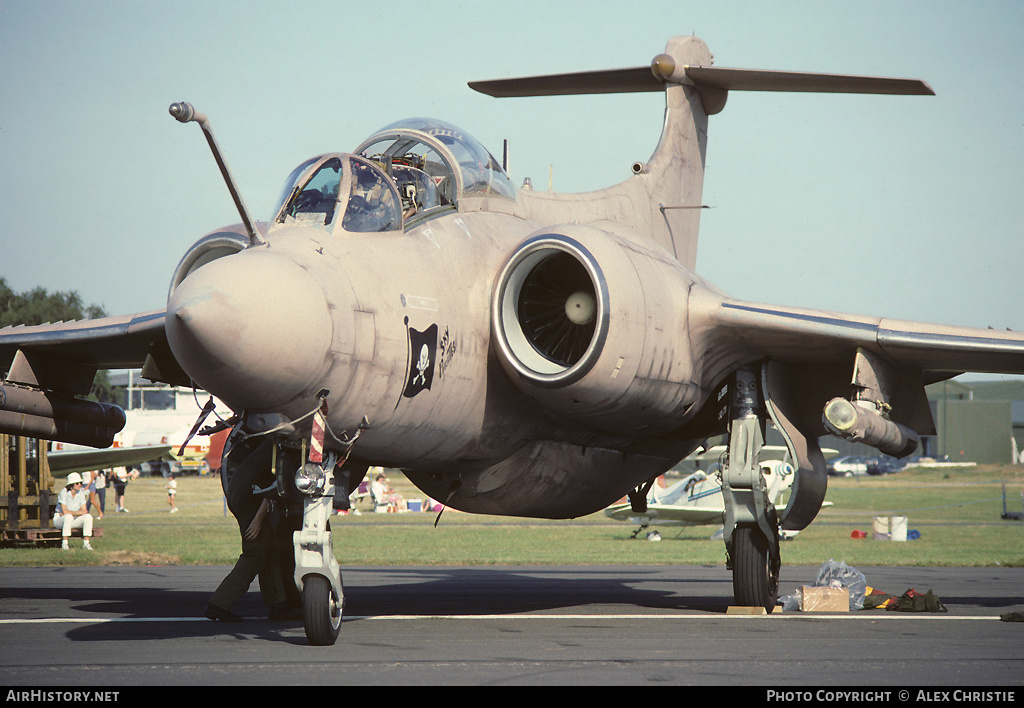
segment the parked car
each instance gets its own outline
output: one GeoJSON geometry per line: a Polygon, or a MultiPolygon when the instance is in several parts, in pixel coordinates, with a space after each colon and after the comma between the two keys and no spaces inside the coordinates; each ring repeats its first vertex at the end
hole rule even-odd
{"type": "Polygon", "coordinates": [[[175,460],[170,461],[157,459],[139,464],[138,468],[142,476],[160,476],[167,477],[171,475],[179,476],[182,472],[182,467],[181,463],[175,460]]]}
{"type": "Polygon", "coordinates": [[[186,461],[157,459],[137,465],[142,476],[157,476],[168,477],[172,475],[176,477],[191,475],[206,475],[210,471],[208,462],[204,460],[186,461]]]}
{"type": "Polygon", "coordinates": [[[868,475],[878,475],[891,474],[899,471],[903,469],[904,463],[897,458],[889,456],[881,456],[874,458],[869,458],[867,462],[868,466],[867,471],[868,475]]]}
{"type": "Polygon", "coordinates": [[[868,458],[864,456],[849,455],[837,458],[829,462],[827,466],[828,474],[832,476],[850,476],[868,473],[868,458]]]}

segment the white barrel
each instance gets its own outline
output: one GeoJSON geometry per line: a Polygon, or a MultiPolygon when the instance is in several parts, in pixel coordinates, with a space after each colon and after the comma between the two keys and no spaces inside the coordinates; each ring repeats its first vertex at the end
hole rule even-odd
{"type": "Polygon", "coordinates": [[[907,527],[908,519],[904,516],[896,516],[891,518],[891,541],[907,542],[907,527]]]}
{"type": "Polygon", "coordinates": [[[875,517],[873,521],[873,540],[890,540],[889,523],[889,517],[875,517]]]}

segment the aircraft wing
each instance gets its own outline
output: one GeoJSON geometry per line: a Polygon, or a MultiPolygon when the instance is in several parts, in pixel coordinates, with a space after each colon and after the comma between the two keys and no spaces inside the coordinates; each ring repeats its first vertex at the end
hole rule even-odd
{"type": "Polygon", "coordinates": [[[75,472],[83,472],[122,466],[136,465],[168,455],[171,449],[170,445],[156,445],[121,448],[70,450],[58,450],[50,451],[47,456],[51,472],[55,475],[65,475],[75,472]]]}
{"type": "Polygon", "coordinates": [[[633,511],[629,503],[610,506],[603,512],[610,518],[621,521],[629,521],[635,519],[646,519],[663,524],[702,525],[723,523],[725,509],[703,508],[655,504],[649,504],[645,513],[638,513],[633,511]]]}
{"type": "Polygon", "coordinates": [[[923,386],[966,372],[1024,374],[1024,333],[932,324],[714,298],[691,309],[697,331],[704,333],[702,351],[714,353],[706,359],[710,377],[727,374],[739,365],[768,358],[788,369],[792,395],[810,434],[820,435],[828,432],[820,422],[824,405],[832,396],[848,397],[856,358],[862,352],[893,370],[892,418],[923,434],[934,434],[934,425],[923,386]]]}
{"type": "Polygon", "coordinates": [[[0,329],[0,369],[9,370],[21,350],[31,361],[54,360],[98,370],[141,367],[155,342],[164,338],[164,310],[145,313],[86,320],[27,326],[11,326],[0,329]]]}
{"type": "Polygon", "coordinates": [[[31,325],[8,326],[0,329],[0,372],[7,372],[6,380],[12,383],[22,383],[43,389],[83,395],[89,392],[96,370],[111,369],[143,368],[143,375],[152,380],[177,385],[190,385],[190,379],[181,369],[170,350],[164,328],[165,310],[87,320],[31,325]]]}
{"type": "Polygon", "coordinates": [[[8,326],[0,330],[0,432],[37,437],[96,447],[110,447],[114,436],[125,424],[124,414],[117,406],[78,398],[89,394],[98,369],[140,368],[147,379],[186,387],[192,382],[178,364],[168,345],[164,328],[165,312],[161,310],[122,316],[25,326],[8,326]]]}
{"type": "Polygon", "coordinates": [[[849,352],[861,347],[901,365],[916,368],[937,381],[964,372],[1024,374],[1024,333],[932,324],[882,318],[840,314],[816,310],[734,301],[720,302],[712,316],[719,334],[739,342],[757,343],[751,347],[781,361],[799,363],[845,360],[849,352]]]}
{"type": "MultiPolygon", "coordinates": [[[[629,503],[612,505],[604,510],[606,516],[615,520],[631,522],[645,520],[651,524],[657,523],[664,525],[703,525],[722,524],[724,520],[724,509],[705,508],[657,504],[649,504],[646,512],[640,513],[633,511],[629,503]]],[[[832,502],[826,501],[820,505],[824,507],[834,506],[832,502]]],[[[777,503],[776,508],[781,512],[785,507],[777,503]]]]}

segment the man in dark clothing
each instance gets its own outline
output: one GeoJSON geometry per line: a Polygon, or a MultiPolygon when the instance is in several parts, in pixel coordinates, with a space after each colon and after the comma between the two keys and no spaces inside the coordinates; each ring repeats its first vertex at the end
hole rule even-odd
{"type": "Polygon", "coordinates": [[[265,523],[270,510],[270,501],[253,495],[253,485],[266,489],[273,481],[272,466],[273,442],[267,439],[242,461],[232,475],[227,488],[227,506],[238,522],[241,539],[242,552],[232,569],[209,599],[205,614],[209,619],[231,622],[241,621],[242,617],[230,611],[232,604],[248,591],[253,579],[259,575],[261,593],[265,604],[272,608],[281,607],[286,600],[281,569],[276,561],[277,554],[271,552],[271,545],[275,543],[275,535],[270,523],[265,523]]]}

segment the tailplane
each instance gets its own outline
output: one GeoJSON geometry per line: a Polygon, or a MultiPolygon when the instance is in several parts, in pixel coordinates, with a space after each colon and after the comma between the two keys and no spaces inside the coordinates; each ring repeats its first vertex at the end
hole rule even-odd
{"type": "Polygon", "coordinates": [[[696,37],[675,37],[668,42],[665,52],[652,59],[651,66],[472,82],[468,86],[482,93],[501,98],[518,97],[665,91],[666,97],[666,117],[661,139],[649,161],[633,165],[634,176],[620,185],[584,195],[561,195],[539,192],[521,191],[522,203],[529,216],[545,222],[614,220],[630,222],[634,228],[653,237],[687,267],[694,269],[707,141],[707,117],[723,110],[729,91],[761,91],[927,95],[935,95],[931,88],[921,80],[713,67],[713,58],[705,43],[696,37]]]}

